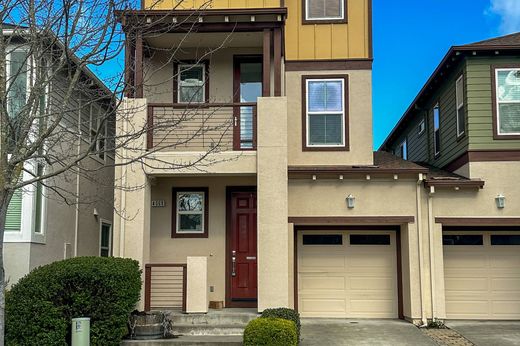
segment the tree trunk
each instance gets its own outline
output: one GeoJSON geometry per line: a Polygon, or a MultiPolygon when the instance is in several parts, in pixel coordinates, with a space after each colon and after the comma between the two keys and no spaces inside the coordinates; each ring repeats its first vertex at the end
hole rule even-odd
{"type": "Polygon", "coordinates": [[[3,255],[4,244],[3,240],[4,236],[4,228],[5,228],[7,212],[10,199],[9,193],[5,190],[0,192],[0,346],[4,346],[5,334],[5,275],[3,255]]]}

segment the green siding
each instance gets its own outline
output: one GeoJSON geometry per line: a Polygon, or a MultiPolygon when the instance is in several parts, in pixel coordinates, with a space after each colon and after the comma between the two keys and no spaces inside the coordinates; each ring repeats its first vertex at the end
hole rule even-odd
{"type": "Polygon", "coordinates": [[[497,140],[493,138],[493,122],[492,105],[494,101],[492,95],[492,76],[491,65],[520,65],[520,56],[516,57],[471,57],[467,59],[467,79],[468,87],[467,91],[468,103],[469,150],[486,150],[493,149],[497,150],[508,149],[520,149],[520,140],[497,140]]]}
{"type": "Polygon", "coordinates": [[[22,191],[18,189],[13,195],[8,208],[6,221],[5,232],[16,232],[20,231],[21,224],[22,210],[22,191]]]}

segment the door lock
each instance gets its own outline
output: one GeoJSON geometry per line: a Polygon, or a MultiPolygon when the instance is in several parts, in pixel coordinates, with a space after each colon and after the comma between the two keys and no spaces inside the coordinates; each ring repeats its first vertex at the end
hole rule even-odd
{"type": "Polygon", "coordinates": [[[234,249],[232,252],[232,272],[231,274],[234,278],[236,275],[236,252],[234,249]]]}

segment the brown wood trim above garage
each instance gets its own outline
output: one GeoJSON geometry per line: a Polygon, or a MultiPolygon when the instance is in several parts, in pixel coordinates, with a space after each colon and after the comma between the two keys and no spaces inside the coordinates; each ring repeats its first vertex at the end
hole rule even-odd
{"type": "Polygon", "coordinates": [[[500,217],[496,218],[490,217],[436,217],[435,220],[436,223],[440,223],[444,226],[520,226],[520,217],[500,217]]]}
{"type": "Polygon", "coordinates": [[[349,217],[341,216],[304,216],[302,217],[289,217],[287,222],[297,225],[346,225],[344,226],[353,225],[399,225],[408,223],[412,223],[416,220],[414,216],[353,216],[349,217]]]}
{"type": "Polygon", "coordinates": [[[372,70],[373,59],[336,59],[332,60],[308,60],[290,61],[292,60],[285,61],[285,71],[319,71],[342,70],[372,70]]]}

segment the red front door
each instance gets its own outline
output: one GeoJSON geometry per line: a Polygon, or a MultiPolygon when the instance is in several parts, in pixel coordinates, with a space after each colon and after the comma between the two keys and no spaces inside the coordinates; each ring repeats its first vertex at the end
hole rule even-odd
{"type": "Polygon", "coordinates": [[[257,222],[256,199],[256,192],[232,192],[231,197],[231,208],[230,212],[231,218],[231,239],[228,259],[231,263],[231,282],[230,297],[232,302],[250,302],[255,303],[257,299],[257,222]]]}

